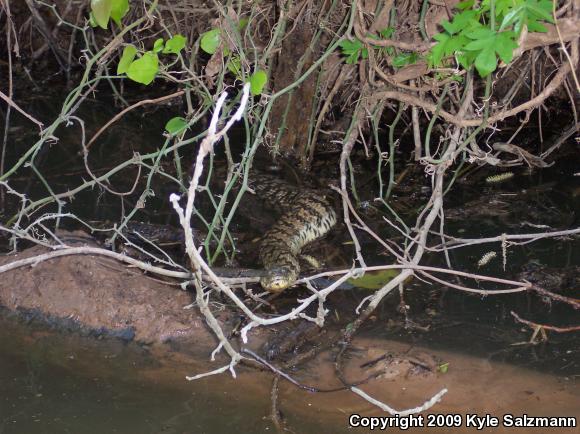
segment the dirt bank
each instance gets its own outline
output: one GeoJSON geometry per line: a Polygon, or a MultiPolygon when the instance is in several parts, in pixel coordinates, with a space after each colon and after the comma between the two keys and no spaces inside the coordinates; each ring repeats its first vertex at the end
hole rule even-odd
{"type": "MultiPolygon", "coordinates": [[[[0,282],[0,305],[8,309],[48,320],[60,326],[67,325],[94,333],[115,336],[128,340],[134,339],[143,343],[161,343],[179,339],[195,338],[197,350],[206,351],[215,347],[215,339],[207,329],[197,309],[183,309],[192,303],[191,293],[181,290],[176,282],[165,282],[145,276],[140,270],[128,267],[112,259],[87,255],[78,255],[57,258],[39,263],[32,267],[23,267],[3,273],[0,282]]],[[[0,265],[48,252],[45,247],[36,246],[15,254],[11,254],[0,258],[0,265]]],[[[214,312],[227,327],[228,311],[214,312]]]]}

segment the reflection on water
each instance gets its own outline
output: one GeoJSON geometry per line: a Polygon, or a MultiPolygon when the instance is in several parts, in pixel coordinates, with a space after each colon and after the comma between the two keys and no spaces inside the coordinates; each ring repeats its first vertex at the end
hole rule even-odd
{"type": "Polygon", "coordinates": [[[43,433],[218,433],[234,430],[239,433],[253,433],[265,431],[272,426],[264,417],[268,411],[269,405],[267,392],[245,400],[245,394],[236,394],[227,376],[191,383],[184,380],[184,365],[178,370],[162,370],[143,349],[136,346],[107,341],[98,342],[91,338],[65,337],[39,331],[31,332],[30,327],[18,326],[14,322],[3,320],[0,325],[0,346],[3,350],[0,359],[0,434],[43,433]],[[150,378],[143,376],[148,372],[156,372],[150,378]]]}

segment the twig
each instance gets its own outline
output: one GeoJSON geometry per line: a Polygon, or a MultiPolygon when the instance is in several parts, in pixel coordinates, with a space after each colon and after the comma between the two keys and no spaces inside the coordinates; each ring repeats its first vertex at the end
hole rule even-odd
{"type": "Polygon", "coordinates": [[[448,391],[445,387],[430,399],[420,406],[413,408],[405,410],[396,410],[384,403],[375,399],[360,389],[356,387],[352,387],[351,390],[353,392],[374,405],[378,407],[382,410],[392,415],[405,416],[418,413],[427,410],[432,407],[442,399],[443,395],[445,395],[448,391]]]}
{"type": "Polygon", "coordinates": [[[149,104],[154,104],[171,99],[175,98],[184,94],[186,90],[182,90],[171,94],[161,97],[154,99],[148,99],[142,100],[126,108],[117,114],[112,118],[95,133],[89,141],[85,147],[89,150],[91,146],[98,137],[114,123],[122,117],[128,112],[138,107],[149,104]]]}
{"type": "Polygon", "coordinates": [[[560,327],[542,324],[536,323],[522,318],[513,311],[510,311],[511,315],[515,318],[515,320],[519,322],[529,326],[535,329],[541,328],[542,329],[554,331],[560,333],[565,333],[569,332],[580,331],[580,326],[560,327]]]}
{"type": "Polygon", "coordinates": [[[6,102],[24,116],[31,121],[37,125],[41,131],[44,127],[43,123],[37,120],[32,116],[26,112],[21,108],[10,98],[1,91],[0,92],[0,98],[6,102]]]}

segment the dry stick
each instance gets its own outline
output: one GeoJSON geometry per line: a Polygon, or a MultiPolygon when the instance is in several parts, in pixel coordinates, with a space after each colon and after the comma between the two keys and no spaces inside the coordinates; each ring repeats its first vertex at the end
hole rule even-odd
{"type": "Polygon", "coordinates": [[[374,405],[378,407],[384,411],[392,415],[397,415],[402,417],[422,412],[432,407],[441,400],[441,399],[449,390],[445,388],[440,391],[422,405],[414,408],[401,411],[396,410],[389,406],[379,401],[367,394],[359,388],[355,387],[351,387],[351,391],[355,393],[374,405]]]}
{"type": "Polygon", "coordinates": [[[527,283],[523,283],[520,287],[510,289],[500,290],[483,290],[474,288],[470,288],[465,286],[452,283],[438,278],[427,272],[423,271],[419,271],[419,273],[425,276],[434,281],[446,286],[461,290],[466,292],[475,293],[479,294],[483,296],[515,293],[519,292],[526,291],[531,288],[531,284],[527,283]]]}
{"type": "MultiPolygon", "coordinates": [[[[414,160],[419,161],[422,156],[422,147],[420,127],[418,110],[417,106],[411,106],[412,118],[413,131],[414,147],[414,160]]],[[[415,87],[415,80],[410,80],[410,86],[415,87]]]]}
{"type": "MultiPolygon", "coordinates": [[[[205,273],[208,280],[220,291],[227,295],[234,303],[251,321],[239,332],[243,342],[247,343],[247,333],[257,325],[269,325],[300,317],[300,314],[314,302],[334,291],[352,275],[351,271],[347,273],[331,285],[318,293],[299,301],[300,305],[286,314],[273,318],[264,319],[254,314],[244,303],[215,273],[201,256],[194,243],[190,223],[193,211],[193,203],[201,174],[203,170],[203,160],[211,150],[216,141],[220,139],[236,120],[240,120],[248,98],[249,84],[245,84],[244,92],[237,112],[220,132],[216,133],[219,116],[217,108],[223,105],[226,94],[222,94],[218,102],[208,130],[208,135],[200,145],[193,176],[187,193],[188,197],[185,213],[179,204],[180,197],[175,194],[170,195],[170,200],[179,217],[180,221],[185,233],[186,251],[196,269],[197,274],[205,273]]],[[[186,378],[190,380],[196,379],[206,376],[224,372],[229,369],[235,375],[233,368],[242,356],[234,350],[223,334],[219,325],[207,307],[201,285],[196,283],[197,296],[204,314],[211,321],[210,326],[220,340],[220,345],[214,350],[214,354],[223,347],[233,359],[230,364],[214,371],[186,378]]]]}
{"type": "Polygon", "coordinates": [[[560,31],[558,23],[558,19],[556,15],[556,0],[552,4],[552,13],[554,20],[554,25],[556,29],[558,36],[561,48],[565,55],[568,61],[572,67],[571,71],[576,87],[577,92],[580,93],[580,83],[576,74],[575,67],[575,63],[572,59],[565,46],[561,31],[560,31]]]}
{"type": "Polygon", "coordinates": [[[250,355],[255,361],[269,369],[278,377],[284,378],[287,381],[301,389],[317,393],[329,393],[341,391],[349,389],[352,387],[366,383],[372,379],[376,378],[376,373],[364,379],[355,383],[345,386],[341,386],[328,389],[321,389],[317,387],[306,385],[301,383],[260,356],[251,350],[244,348],[240,352],[250,355]]]}
{"type": "MultiPolygon", "coordinates": [[[[461,130],[458,126],[450,141],[449,145],[442,156],[441,163],[434,168],[433,175],[433,192],[426,210],[431,205],[421,226],[418,218],[417,223],[418,229],[415,243],[416,249],[409,264],[402,269],[401,273],[372,295],[369,299],[368,305],[362,313],[343,334],[345,344],[341,348],[335,363],[338,371],[342,355],[353,336],[364,322],[374,311],[383,298],[393,290],[401,285],[414,273],[409,265],[417,267],[425,251],[427,239],[431,227],[442,210],[443,205],[444,175],[452,163],[459,145],[461,130]]],[[[353,388],[351,390],[391,414],[401,413],[367,395],[359,389],[353,388]]],[[[416,413],[430,407],[440,400],[447,390],[443,389],[424,405],[420,407],[401,412],[407,414],[416,413]]],[[[456,116],[461,120],[471,103],[472,98],[466,96],[456,116]]],[[[466,89],[466,95],[471,95],[470,89],[466,89]]]]}
{"type": "Polygon", "coordinates": [[[279,375],[275,375],[273,380],[271,392],[271,413],[270,417],[275,427],[278,432],[284,432],[284,422],[281,413],[278,408],[279,383],[279,375]]]}
{"type": "MultiPolygon", "coordinates": [[[[487,121],[488,124],[498,122],[526,110],[530,110],[539,106],[562,84],[571,69],[569,63],[566,63],[558,72],[547,86],[534,98],[512,109],[501,112],[489,117],[487,121]]],[[[420,98],[412,95],[397,91],[392,91],[375,92],[372,96],[372,100],[391,99],[418,106],[434,114],[437,109],[436,104],[431,103],[420,98]]],[[[439,110],[438,115],[448,122],[461,127],[468,127],[479,126],[485,121],[481,118],[475,119],[465,119],[443,110],[439,110]]]]}
{"type": "MultiPolygon", "coordinates": [[[[356,258],[362,268],[367,267],[362,256],[360,244],[352,227],[350,220],[350,216],[348,204],[345,198],[348,197],[347,188],[347,183],[346,168],[347,162],[358,136],[359,131],[358,127],[364,116],[365,111],[361,106],[362,102],[361,101],[355,110],[353,117],[353,122],[350,128],[349,134],[344,143],[340,158],[340,176],[341,194],[344,222],[347,227],[355,247],[356,258]]],[[[364,88],[361,94],[364,95],[364,88]]]]}
{"type": "Polygon", "coordinates": [[[335,190],[340,194],[342,198],[346,203],[350,211],[359,223],[359,227],[366,232],[372,237],[380,244],[389,252],[395,257],[401,260],[404,258],[398,253],[382,239],[382,238],[369,228],[367,224],[363,221],[354,208],[348,196],[345,192],[334,187],[331,187],[335,190]]]}
{"type": "Polygon", "coordinates": [[[570,127],[570,128],[560,135],[554,144],[540,155],[540,158],[544,159],[557,149],[567,140],[574,134],[580,132],[580,122],[578,122],[570,127]]]}
{"type": "Polygon", "coordinates": [[[522,318],[513,311],[510,311],[511,315],[519,322],[527,325],[535,329],[539,328],[554,331],[559,333],[563,333],[575,331],[580,331],[580,326],[562,327],[547,325],[536,323],[522,318]]]}
{"type": "MultiPolygon", "coordinates": [[[[212,151],[214,146],[227,132],[235,122],[240,120],[248,102],[250,85],[248,83],[244,85],[242,97],[238,109],[221,131],[217,132],[217,127],[222,107],[227,97],[227,92],[223,92],[217,102],[206,136],[201,142],[197,157],[193,176],[189,186],[185,213],[179,204],[179,196],[175,194],[170,195],[170,200],[179,217],[185,235],[186,251],[194,268],[197,279],[194,280],[196,291],[196,299],[201,312],[205,317],[207,323],[219,340],[219,345],[212,354],[212,358],[221,348],[225,349],[231,359],[230,364],[219,369],[214,373],[224,372],[228,368],[233,376],[236,376],[234,367],[242,357],[232,346],[224,334],[217,320],[209,308],[209,303],[206,299],[201,282],[201,268],[206,265],[195,245],[191,224],[196,193],[203,170],[203,162],[208,154],[212,151]]],[[[185,378],[189,380],[194,380],[213,373],[205,373],[185,378]]]]}
{"type": "Polygon", "coordinates": [[[86,146],[88,150],[95,140],[108,128],[128,112],[138,107],[149,104],[155,104],[167,100],[175,98],[184,94],[186,90],[183,90],[161,97],[154,99],[150,99],[142,100],[126,108],[117,114],[95,133],[89,141],[86,146]]]}
{"type": "MultiPolygon", "coordinates": [[[[528,282],[505,279],[471,273],[455,270],[414,264],[410,262],[406,262],[402,264],[397,264],[373,266],[368,266],[364,268],[356,269],[358,268],[322,272],[297,281],[297,283],[303,283],[320,278],[350,273],[355,275],[364,272],[394,269],[433,272],[455,275],[476,280],[486,281],[513,286],[516,288],[508,290],[500,290],[498,291],[521,292],[530,289],[532,285],[528,282]]],[[[492,291],[480,290],[481,295],[488,295],[495,294],[497,291],[492,291]]],[[[498,294],[507,292],[497,292],[498,294]]]]}
{"type": "MultiPolygon", "coordinates": [[[[7,18],[5,26],[6,26],[6,37],[8,57],[8,96],[11,100],[13,97],[13,75],[12,52],[12,42],[11,37],[14,25],[11,15],[9,4],[7,1],[4,7],[7,18]]],[[[4,122],[4,131],[2,139],[2,147],[0,159],[0,177],[4,174],[6,151],[8,138],[8,134],[10,122],[11,106],[8,104],[6,111],[4,122]]],[[[0,193],[0,202],[2,211],[4,211],[5,199],[5,192],[3,189],[0,193]]]]}
{"type": "Polygon", "coordinates": [[[0,92],[0,98],[2,99],[24,116],[31,121],[37,125],[42,130],[44,126],[43,123],[37,120],[26,112],[15,103],[11,98],[6,95],[1,91],[0,92]]]}
{"type": "Polygon", "coordinates": [[[324,119],[332,104],[333,98],[340,89],[343,83],[351,77],[353,69],[347,64],[341,66],[337,79],[329,93],[326,97],[317,119],[312,137],[308,158],[309,165],[313,159],[320,128],[324,119]]]}
{"type": "Polygon", "coordinates": [[[45,21],[42,16],[39,12],[33,0],[25,0],[25,4],[26,3],[31,13],[37,28],[45,39],[48,46],[54,54],[54,55],[62,70],[67,71],[66,63],[66,59],[62,53],[58,44],[53,34],[49,29],[45,21]]]}
{"type": "MultiPolygon", "coordinates": [[[[580,234],[580,228],[566,230],[549,232],[522,234],[516,234],[510,235],[504,234],[499,236],[475,239],[467,239],[445,236],[450,239],[444,248],[450,249],[461,248],[461,247],[494,242],[501,242],[504,240],[528,240],[524,243],[512,243],[515,244],[525,244],[545,238],[550,238],[567,236],[580,234]]],[[[431,248],[429,249],[436,252],[444,250],[438,244],[437,246],[431,248]]]]}
{"type": "Polygon", "coordinates": [[[38,255],[28,258],[17,260],[0,266],[0,274],[12,270],[26,266],[33,267],[42,262],[65,256],[76,255],[97,255],[109,257],[128,264],[138,267],[142,270],[165,276],[182,279],[189,279],[192,275],[189,273],[169,270],[153,266],[149,264],[132,258],[125,255],[101,248],[84,246],[85,247],[71,247],[63,248],[56,245],[55,251],[38,255]]]}
{"type": "Polygon", "coordinates": [[[142,167],[141,163],[138,166],[138,171],[135,177],[133,185],[129,191],[125,192],[117,192],[115,191],[104,183],[99,181],[90,168],[88,158],[89,157],[88,148],[85,144],[86,136],[84,123],[81,119],[76,116],[69,116],[69,120],[74,120],[78,122],[81,129],[81,145],[83,156],[83,160],[86,171],[94,182],[99,186],[113,195],[121,196],[128,196],[133,194],[137,187],[139,183],[142,167]]]}
{"type": "Polygon", "coordinates": [[[569,304],[575,309],[580,309],[580,300],[567,297],[546,290],[542,288],[535,285],[532,285],[531,289],[541,295],[561,302],[569,304]]]}

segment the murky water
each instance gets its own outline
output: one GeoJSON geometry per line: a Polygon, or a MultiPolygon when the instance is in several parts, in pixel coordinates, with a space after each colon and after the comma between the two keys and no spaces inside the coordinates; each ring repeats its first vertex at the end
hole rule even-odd
{"type": "MultiPolygon", "coordinates": [[[[251,385],[245,379],[233,380],[228,374],[188,383],[184,375],[198,372],[199,366],[160,364],[159,359],[141,347],[107,340],[100,342],[88,337],[65,336],[52,332],[47,332],[30,325],[20,325],[13,321],[1,320],[0,325],[0,345],[3,349],[0,359],[0,434],[43,433],[205,433],[209,434],[226,432],[251,433],[273,431],[273,426],[268,417],[270,405],[268,389],[270,380],[267,376],[254,378],[251,385]]],[[[298,421],[303,432],[316,432],[321,428],[314,420],[298,421]]]]}
{"type": "MultiPolygon", "coordinates": [[[[232,380],[226,375],[194,383],[185,383],[183,368],[160,366],[158,359],[140,346],[49,333],[8,320],[0,325],[0,433],[218,433],[231,430],[241,433],[273,431],[274,427],[267,417],[270,411],[269,375],[252,377],[251,381],[232,380]]],[[[409,285],[405,301],[411,308],[405,329],[402,315],[396,312],[397,296],[393,295],[382,306],[375,320],[364,331],[364,335],[375,339],[394,340],[407,344],[474,355],[486,363],[507,362],[553,376],[551,381],[565,380],[566,387],[575,387],[580,378],[580,342],[574,334],[549,333],[549,341],[538,345],[523,345],[531,336],[530,329],[514,322],[511,311],[534,321],[563,326],[577,325],[578,313],[568,306],[546,300],[532,294],[481,297],[468,295],[452,289],[445,290],[416,280],[409,285]]],[[[506,202],[506,212],[495,215],[461,214],[447,221],[447,234],[467,238],[498,235],[507,228],[514,232],[536,232],[541,224],[549,225],[548,230],[576,227],[580,221],[580,177],[574,177],[578,162],[572,158],[555,167],[528,175],[522,168],[511,181],[497,186],[460,185],[446,201],[450,208],[480,198],[482,193],[506,202]],[[524,204],[513,200],[525,197],[524,204]]],[[[450,259],[456,269],[513,278],[528,264],[550,267],[554,273],[580,266],[580,243],[572,238],[544,241],[510,248],[504,272],[499,244],[471,247],[450,251],[450,259]],[[478,268],[477,263],[492,248],[499,255],[485,267],[478,268]]],[[[117,125],[91,153],[102,167],[113,167],[120,156],[129,157],[135,148],[142,152],[159,148],[164,121],[175,114],[169,107],[151,118],[129,118],[130,130],[117,125]]],[[[55,190],[62,191],[72,179],[77,183],[84,170],[78,159],[78,131],[61,129],[61,143],[45,155],[40,156],[42,171],[55,190]]],[[[129,209],[137,204],[134,197],[118,199],[103,193],[96,202],[92,190],[80,194],[67,210],[95,219],[118,218],[121,209],[129,209]]],[[[335,412],[337,407],[330,398],[314,412],[285,414],[296,432],[326,432],[330,420],[334,422],[333,432],[347,431],[344,420],[324,413],[324,405],[335,412]]],[[[175,214],[167,206],[168,189],[175,188],[155,184],[156,196],[148,199],[146,210],[139,211],[140,219],[164,223],[175,221],[175,214]]],[[[29,168],[17,173],[13,186],[23,188],[33,198],[47,195],[38,181],[31,181],[29,168]]],[[[113,113],[98,107],[82,115],[87,123],[103,124],[113,113]]],[[[9,158],[13,160],[31,139],[16,122],[11,137],[20,144],[9,158]]],[[[337,294],[336,305],[356,305],[369,292],[353,291],[350,295],[337,294]]],[[[287,390],[285,397],[294,402],[306,399],[306,392],[287,390]]],[[[577,287],[559,288],[563,295],[577,298],[577,287]]],[[[132,177],[127,175],[116,187],[131,189],[132,177]]],[[[369,263],[385,263],[384,257],[371,255],[369,263]]],[[[472,208],[485,206],[485,200],[473,203],[472,208]]],[[[48,106],[36,110],[46,115],[48,106]]],[[[549,398],[536,390],[542,400],[549,398]]]]}

